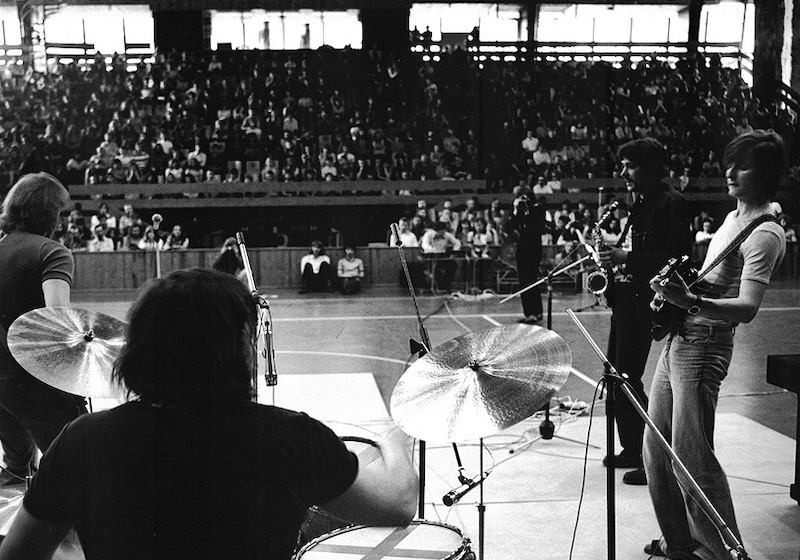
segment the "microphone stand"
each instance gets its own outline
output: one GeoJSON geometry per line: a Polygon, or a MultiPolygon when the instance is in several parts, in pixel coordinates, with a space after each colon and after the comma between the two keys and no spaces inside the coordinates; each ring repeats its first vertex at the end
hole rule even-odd
{"type": "MultiPolygon", "coordinates": [[[[542,278],[534,283],[503,299],[498,303],[502,304],[543,283],[547,283],[547,329],[552,330],[553,282],[552,281],[553,277],[562,273],[569,269],[574,267],[593,257],[591,255],[587,255],[574,262],[558,270],[559,263],[542,278]]],[[[550,419],[550,401],[549,399],[544,408],[545,414],[545,419],[541,424],[539,429],[542,439],[547,440],[557,437],[560,439],[581,445],[585,445],[585,442],[555,435],[555,427],[553,423],[550,419]]],[[[583,244],[579,244],[565,257],[559,262],[564,262],[569,256],[580,248],[583,244]]]]}
{"type": "Polygon", "coordinates": [[[627,382],[627,374],[619,373],[610,362],[577,317],[572,309],[565,310],[603,363],[605,372],[603,378],[607,395],[606,411],[607,423],[608,466],[607,471],[608,560],[615,560],[615,489],[614,466],[614,383],[617,383],[622,392],[631,403],[636,411],[651,430],[660,446],[670,458],[674,467],[679,471],[684,481],[680,483],[697,503],[717,529],[724,544],[727,548],[733,560],[750,560],[743,545],[722,517],[672,448],[648,414],[627,382]]]}
{"type": "Polygon", "coordinates": [[[445,506],[452,506],[458,503],[461,498],[477,486],[479,487],[479,499],[476,505],[478,512],[478,560],[483,560],[484,556],[485,526],[485,514],[486,508],[484,498],[484,481],[492,471],[484,471],[484,439],[480,437],[479,444],[479,475],[471,479],[463,475],[463,468],[456,443],[452,443],[455,454],[459,472],[458,479],[461,484],[458,488],[452,490],[442,497],[445,506]]]}
{"type": "MultiPolygon", "coordinates": [[[[417,354],[420,358],[430,351],[432,346],[426,329],[421,317],[412,280],[400,237],[399,231],[396,224],[392,222],[391,227],[392,232],[395,237],[395,244],[398,249],[402,266],[413,303],[419,328],[420,343],[410,338],[410,344],[411,354],[417,354]]],[[[419,439],[419,485],[418,514],[420,518],[424,519],[424,499],[425,477],[426,449],[425,441],[419,439]]]]}
{"type": "MultiPolygon", "coordinates": [[[[249,259],[243,233],[241,231],[236,233],[236,239],[238,244],[247,281],[251,292],[259,308],[259,324],[264,335],[264,350],[262,355],[265,359],[265,379],[267,387],[274,387],[277,383],[277,371],[275,365],[275,355],[271,312],[268,300],[261,294],[257,290],[249,259]]],[[[258,390],[257,379],[257,363],[253,370],[252,377],[253,386],[256,392],[256,403],[258,390]]],[[[273,391],[273,402],[274,400],[274,389],[273,391]]]]}

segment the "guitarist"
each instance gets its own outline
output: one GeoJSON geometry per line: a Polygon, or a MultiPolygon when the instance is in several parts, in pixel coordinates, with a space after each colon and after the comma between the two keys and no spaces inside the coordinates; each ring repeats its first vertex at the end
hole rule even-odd
{"type": "MultiPolygon", "coordinates": [[[[713,435],[715,410],[721,382],[726,376],[733,350],[734,330],[737,324],[750,322],[757,313],[772,273],[784,256],[786,245],[784,231],[772,218],[770,203],[776,192],[785,167],[784,145],[780,136],[770,131],[756,130],[737,137],[725,148],[724,159],[729,194],[736,199],[736,209],[729,213],[711,242],[702,270],[711,270],[704,277],[704,292],[702,296],[690,292],[681,276],[673,275],[666,283],[654,277],[649,285],[666,301],[688,311],[676,333],[670,336],[661,354],[651,387],[651,399],[648,412],[659,429],[730,528],[739,537],[727,478],[714,453],[713,435]],[[730,247],[736,247],[736,238],[742,243],[716,266],[710,265],[730,247]],[[747,230],[750,224],[755,225],[748,235],[747,230]]],[[[668,456],[661,450],[652,431],[645,435],[644,456],[651,497],[663,537],[646,546],[644,552],[692,560],[699,558],[723,560],[730,557],[716,529],[691,498],[680,490],[668,456]]]]}
{"type": "MultiPolygon", "coordinates": [[[[619,372],[627,374],[630,384],[642,403],[647,404],[642,379],[651,344],[651,313],[649,305],[653,295],[648,283],[668,258],[690,253],[689,213],[686,201],[675,189],[662,180],[667,174],[667,152],[659,142],[651,138],[642,138],[623,144],[617,152],[622,167],[620,176],[625,180],[627,190],[636,198],[627,223],[616,248],[603,247],[599,252],[602,265],[607,269],[615,267],[617,272],[610,277],[608,298],[612,311],[608,350],[608,359],[619,372]],[[630,234],[630,251],[622,248],[626,234],[630,234]]],[[[643,485],[647,482],[641,459],[644,423],[623,393],[617,387],[616,398],[617,407],[616,421],[622,451],[614,457],[613,467],[632,469],[622,477],[626,484],[643,485]]],[[[607,456],[603,465],[610,466],[607,456]]]]}

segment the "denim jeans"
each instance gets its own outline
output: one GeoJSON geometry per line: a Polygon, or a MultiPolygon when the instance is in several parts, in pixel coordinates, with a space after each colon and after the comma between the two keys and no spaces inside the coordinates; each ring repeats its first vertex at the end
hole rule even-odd
{"type": "Polygon", "coordinates": [[[67,423],[87,412],[83,398],[60,391],[36,379],[26,372],[7,352],[0,350],[0,439],[3,449],[3,458],[7,467],[16,474],[23,474],[27,472],[27,465],[33,462],[37,446],[43,453],[67,423]]]}
{"type": "MultiPolygon", "coordinates": [[[[720,385],[727,374],[733,347],[733,328],[698,325],[684,321],[675,335],[671,336],[661,354],[650,390],[649,415],[687,469],[735,535],[739,537],[730,490],[726,476],[714,453],[714,420],[720,385]]],[[[674,469],[669,457],[661,448],[650,429],[645,433],[643,454],[649,489],[667,553],[680,551],[693,552],[704,559],[728,560],[730,556],[716,528],[684,487],[679,485],[679,473],[674,469]]]]}

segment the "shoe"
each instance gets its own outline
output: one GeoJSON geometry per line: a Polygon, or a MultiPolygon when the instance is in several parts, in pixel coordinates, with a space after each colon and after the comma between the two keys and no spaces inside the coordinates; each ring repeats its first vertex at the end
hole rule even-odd
{"type": "MultiPolygon", "coordinates": [[[[640,455],[635,455],[623,452],[614,456],[614,468],[641,469],[643,466],[642,460],[640,455]]],[[[603,466],[608,467],[608,458],[606,455],[602,462],[603,466]]]]}
{"type": "Polygon", "coordinates": [[[623,474],[622,481],[623,483],[629,485],[646,485],[647,481],[646,474],[643,468],[638,468],[627,472],[623,474]]]}
{"type": "Polygon", "coordinates": [[[644,546],[644,553],[645,553],[651,556],[663,557],[667,556],[665,552],[661,549],[660,544],[660,539],[653,539],[649,544],[644,546]]]}
{"type": "Polygon", "coordinates": [[[542,320],[542,316],[540,315],[531,315],[533,316],[528,316],[521,318],[523,319],[518,320],[519,323],[528,324],[534,324],[538,323],[542,320]]]}
{"type": "Polygon", "coordinates": [[[309,291],[305,289],[301,289],[297,292],[300,294],[305,294],[309,291]]]}

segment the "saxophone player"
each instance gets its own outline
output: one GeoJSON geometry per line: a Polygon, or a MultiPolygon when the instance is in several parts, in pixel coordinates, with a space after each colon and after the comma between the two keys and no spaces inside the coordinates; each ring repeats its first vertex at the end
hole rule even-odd
{"type": "MultiPolygon", "coordinates": [[[[609,288],[607,298],[612,310],[608,350],[608,359],[620,373],[626,373],[634,391],[646,408],[647,400],[642,380],[652,340],[650,335],[651,319],[650,303],[653,295],[648,282],[670,257],[690,254],[691,247],[688,206],[681,194],[663,180],[667,174],[667,152],[659,142],[651,138],[642,138],[623,144],[618,150],[618,159],[621,165],[620,175],[625,181],[627,191],[635,198],[627,224],[615,247],[601,247],[599,252],[601,263],[606,269],[617,268],[609,288]],[[628,234],[630,238],[630,250],[622,248],[628,234]]],[[[613,467],[632,469],[622,477],[625,484],[642,485],[647,483],[642,461],[642,448],[644,423],[622,392],[617,390],[615,394],[617,406],[616,423],[622,450],[613,459],[613,467]]],[[[609,466],[609,458],[605,457],[603,464],[609,466]]]]}

